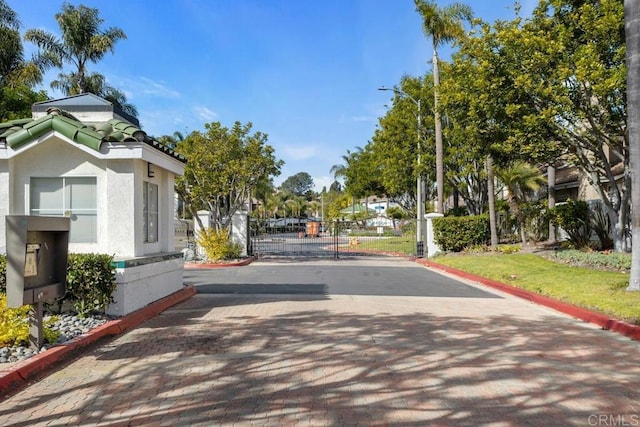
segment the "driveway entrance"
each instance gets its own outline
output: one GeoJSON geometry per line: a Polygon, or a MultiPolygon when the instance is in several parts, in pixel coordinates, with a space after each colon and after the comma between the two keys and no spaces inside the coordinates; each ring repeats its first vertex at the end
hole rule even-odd
{"type": "Polygon", "coordinates": [[[261,260],[245,267],[186,271],[186,280],[197,286],[200,293],[125,334],[97,345],[52,374],[4,400],[0,406],[0,425],[191,425],[195,426],[268,425],[475,426],[479,425],[538,426],[634,425],[638,420],[640,367],[637,362],[639,344],[528,302],[442,276],[404,259],[355,258],[261,260]]]}

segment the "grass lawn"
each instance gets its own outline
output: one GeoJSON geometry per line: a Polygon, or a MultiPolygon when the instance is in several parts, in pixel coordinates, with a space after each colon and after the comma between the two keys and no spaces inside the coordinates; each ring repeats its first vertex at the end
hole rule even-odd
{"type": "MultiPolygon", "coordinates": [[[[362,238],[358,239],[357,249],[370,250],[382,252],[403,254],[408,255],[415,255],[416,245],[415,237],[381,237],[383,238],[368,239],[362,238]]],[[[359,236],[353,236],[357,238],[359,236]]]]}
{"type": "Polygon", "coordinates": [[[629,280],[629,273],[603,271],[582,267],[576,267],[558,263],[534,254],[493,254],[463,255],[445,255],[432,258],[434,262],[541,294],[568,303],[602,313],[614,318],[636,324],[640,324],[640,292],[629,292],[625,291],[629,280]]]}

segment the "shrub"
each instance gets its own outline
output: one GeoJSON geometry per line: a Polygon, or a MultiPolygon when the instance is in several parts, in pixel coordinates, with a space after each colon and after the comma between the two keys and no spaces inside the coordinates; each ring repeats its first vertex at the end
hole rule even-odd
{"type": "MultiPolygon", "coordinates": [[[[30,306],[26,305],[18,308],[7,308],[6,294],[0,294],[0,346],[26,345],[29,341],[29,314],[30,306]]],[[[47,343],[55,343],[59,337],[59,332],[50,328],[51,323],[55,322],[55,318],[45,321],[43,329],[44,341],[47,343]]]]}
{"type": "Polygon", "coordinates": [[[520,252],[521,248],[521,245],[517,244],[513,244],[509,245],[510,244],[506,244],[502,245],[497,246],[497,252],[498,252],[506,254],[511,254],[520,252]]]}
{"type": "Polygon", "coordinates": [[[112,266],[113,256],[102,254],[69,254],[67,270],[67,292],[62,302],[70,302],[79,316],[87,316],[96,311],[105,312],[108,305],[114,302],[113,294],[117,286],[115,279],[115,271],[112,266]]]}
{"type": "Polygon", "coordinates": [[[574,201],[570,199],[564,204],[555,206],[549,213],[550,219],[554,225],[561,227],[567,234],[572,245],[576,248],[584,248],[590,246],[591,226],[590,215],[588,205],[585,201],[574,201]]]}
{"type": "Polygon", "coordinates": [[[600,240],[600,249],[607,250],[614,248],[614,243],[611,237],[611,220],[609,216],[602,207],[601,205],[597,205],[592,212],[591,225],[593,230],[600,240]]]}
{"type": "Polygon", "coordinates": [[[437,218],[433,220],[434,230],[434,239],[442,251],[448,251],[459,252],[468,247],[488,244],[490,240],[490,230],[488,216],[482,215],[480,216],[458,217],[447,217],[437,218]]]}
{"type": "Polygon", "coordinates": [[[215,261],[226,259],[232,259],[240,257],[241,251],[240,245],[231,241],[229,235],[229,231],[226,229],[218,229],[209,228],[198,231],[197,236],[197,242],[203,249],[208,260],[215,261]]]}
{"type": "Polygon", "coordinates": [[[554,251],[550,258],[556,261],[572,265],[577,265],[599,269],[625,271],[629,271],[631,267],[631,253],[605,252],[599,252],[569,249],[554,251]]]}

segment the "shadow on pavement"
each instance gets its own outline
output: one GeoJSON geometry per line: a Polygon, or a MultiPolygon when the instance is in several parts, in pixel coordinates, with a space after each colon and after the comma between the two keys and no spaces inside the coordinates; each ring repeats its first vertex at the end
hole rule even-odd
{"type": "MultiPolygon", "coordinates": [[[[504,315],[492,315],[482,319],[433,316],[425,312],[399,315],[370,315],[301,310],[261,317],[251,299],[243,299],[247,306],[239,313],[212,319],[205,314],[221,310],[219,296],[199,295],[153,319],[128,334],[128,339],[117,339],[93,351],[95,368],[106,373],[104,378],[89,380],[63,378],[56,393],[45,393],[13,400],[0,410],[0,421],[19,418],[21,413],[37,413],[38,407],[49,408],[28,423],[55,422],[57,404],[71,400],[76,404],[64,413],[71,424],[115,423],[134,424],[177,422],[202,425],[232,423],[340,425],[348,424],[421,426],[426,425],[587,425],[592,414],[633,414],[638,401],[637,380],[640,374],[635,343],[606,339],[605,335],[550,316],[534,322],[504,315]],[[179,320],[190,311],[201,314],[184,323],[179,320]]],[[[243,297],[228,297],[240,305],[243,297]]]]}

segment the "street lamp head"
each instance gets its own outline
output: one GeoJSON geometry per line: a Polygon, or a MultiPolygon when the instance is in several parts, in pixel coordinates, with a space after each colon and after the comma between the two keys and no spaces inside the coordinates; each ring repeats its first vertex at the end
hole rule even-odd
{"type": "Polygon", "coordinates": [[[377,89],[381,91],[387,91],[392,89],[388,88],[387,88],[383,86],[377,89]]]}

